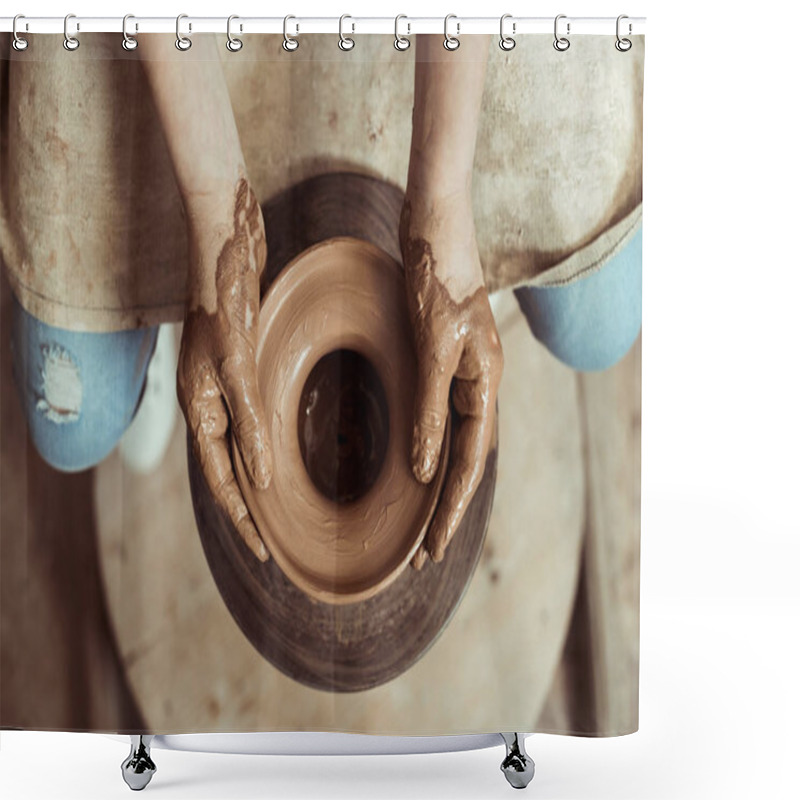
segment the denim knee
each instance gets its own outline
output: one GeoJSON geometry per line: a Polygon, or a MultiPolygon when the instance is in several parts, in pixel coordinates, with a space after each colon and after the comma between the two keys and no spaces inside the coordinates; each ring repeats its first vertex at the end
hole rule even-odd
{"type": "Polygon", "coordinates": [[[591,371],[607,369],[623,358],[638,337],[642,321],[642,232],[640,228],[624,248],[598,270],[567,284],[555,286],[523,286],[515,289],[515,295],[534,336],[545,345],[555,357],[576,370],[591,371]]]}
{"type": "Polygon", "coordinates": [[[109,455],[132,420],[143,388],[148,364],[156,341],[158,327],[106,333],[77,332],[50,326],[30,314],[14,299],[12,325],[12,360],[17,388],[26,417],[31,438],[39,454],[51,466],[64,472],[77,472],[94,466],[109,455]]]}

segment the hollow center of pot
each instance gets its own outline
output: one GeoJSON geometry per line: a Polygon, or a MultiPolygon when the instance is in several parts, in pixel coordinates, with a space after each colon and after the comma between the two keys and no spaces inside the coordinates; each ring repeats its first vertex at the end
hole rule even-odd
{"type": "Polygon", "coordinates": [[[386,455],[389,433],[389,415],[385,392],[378,375],[371,363],[357,351],[341,349],[327,354],[313,368],[302,390],[298,419],[298,434],[301,453],[307,471],[316,488],[325,496],[338,503],[352,502],[365,495],[375,483],[386,455]]]}

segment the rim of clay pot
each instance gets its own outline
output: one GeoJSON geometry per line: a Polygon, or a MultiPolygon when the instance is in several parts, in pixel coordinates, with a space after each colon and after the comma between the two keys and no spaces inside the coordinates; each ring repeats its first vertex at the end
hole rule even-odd
{"type": "Polygon", "coordinates": [[[429,484],[418,483],[410,468],[410,451],[417,369],[412,330],[408,316],[402,267],[387,253],[369,242],[341,235],[315,244],[290,261],[271,285],[261,304],[256,355],[259,389],[267,415],[273,459],[273,476],[267,489],[259,493],[249,484],[237,443],[232,439],[235,472],[247,505],[271,555],[288,579],[313,599],[332,604],[353,603],[372,597],[390,584],[408,564],[422,542],[435,509],[446,473],[450,430],[449,414],[437,474],[429,484]],[[327,497],[314,485],[302,457],[297,429],[301,395],[310,373],[323,357],[338,350],[353,350],[365,358],[377,372],[387,400],[389,422],[385,457],[372,487],[362,496],[343,505],[327,497]]]}

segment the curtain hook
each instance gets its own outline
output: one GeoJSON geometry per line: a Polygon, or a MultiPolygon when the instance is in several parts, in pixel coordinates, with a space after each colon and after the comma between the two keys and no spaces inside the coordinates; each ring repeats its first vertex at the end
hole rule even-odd
{"type": "MultiPolygon", "coordinates": [[[[353,19],[349,14],[345,14],[340,17],[339,24],[339,40],[338,45],[341,50],[346,51],[352,50],[355,44],[354,38],[345,37],[343,33],[343,24],[345,19],[353,19]]],[[[352,32],[355,32],[355,24],[352,23],[352,32]]]]}
{"type": "MultiPolygon", "coordinates": [[[[122,37],[121,47],[127,51],[132,51],[136,49],[138,45],[138,42],[135,37],[130,36],[127,32],[127,21],[130,19],[135,19],[134,15],[130,14],[126,14],[123,18],[122,27],[122,37]]],[[[138,24],[134,27],[138,30],[138,24]]]]}
{"type": "MultiPolygon", "coordinates": [[[[180,27],[181,20],[188,18],[188,14],[179,14],[176,19],[176,38],[175,45],[178,50],[182,51],[186,51],[191,48],[192,42],[190,38],[181,34],[180,27]]],[[[191,34],[191,23],[189,23],[189,31],[191,34]]]]}
{"type": "MultiPolygon", "coordinates": [[[[512,18],[512,14],[504,14],[500,20],[500,37],[499,46],[502,50],[507,51],[514,49],[516,42],[514,38],[505,34],[504,31],[504,24],[506,19],[512,18]]],[[[512,33],[516,34],[516,26],[514,22],[512,22],[512,33]]]]}
{"type": "Polygon", "coordinates": [[[444,24],[444,36],[443,47],[449,51],[456,51],[460,45],[459,39],[457,38],[460,31],[460,23],[456,22],[456,36],[451,36],[448,31],[448,24],[450,19],[457,19],[456,14],[449,14],[445,17],[444,24]]]}
{"type": "MultiPolygon", "coordinates": [[[[232,15],[228,17],[227,28],[227,40],[226,47],[231,52],[237,52],[242,49],[243,43],[241,39],[232,36],[231,31],[231,22],[235,19],[239,19],[238,15],[232,15]]],[[[240,33],[242,29],[240,25],[240,33]]]]}
{"type": "MultiPolygon", "coordinates": [[[[64,36],[63,47],[69,51],[76,51],[80,44],[77,38],[69,34],[68,28],[69,20],[77,18],[75,14],[67,14],[64,19],[64,36]]],[[[76,23],[76,31],[80,31],[79,23],[76,23]]]]}
{"type": "MultiPolygon", "coordinates": [[[[402,19],[408,19],[407,15],[401,14],[396,16],[395,21],[395,38],[394,47],[399,51],[406,51],[411,45],[410,39],[399,35],[399,21],[402,19]]],[[[410,26],[407,22],[408,34],[410,34],[410,26]]]]}
{"type": "MultiPolygon", "coordinates": [[[[559,36],[558,27],[559,20],[567,18],[565,14],[560,14],[555,17],[554,28],[554,43],[553,41],[554,48],[560,52],[566,51],[570,46],[570,41],[565,37],[559,36]]],[[[567,37],[570,33],[570,23],[567,21],[566,30],[567,37]]]]}
{"type": "MultiPolygon", "coordinates": [[[[288,24],[289,20],[294,20],[297,18],[291,15],[288,15],[284,17],[283,32],[284,40],[282,44],[283,49],[289,52],[295,51],[299,46],[298,37],[289,35],[288,30],[288,24]]],[[[299,24],[296,29],[299,33],[299,24]]]]}
{"type": "MultiPolygon", "coordinates": [[[[615,46],[618,51],[622,52],[626,52],[631,49],[632,43],[630,39],[620,37],[620,24],[622,19],[629,19],[628,15],[621,15],[617,17],[616,26],[616,39],[615,46]]],[[[628,24],[628,34],[632,34],[632,26],[630,22],[628,24]]]]}
{"type": "MultiPolygon", "coordinates": [[[[13,36],[12,45],[16,51],[23,51],[28,48],[29,42],[25,39],[20,37],[17,30],[18,20],[26,18],[23,14],[18,14],[13,18],[12,31],[13,36]]],[[[27,22],[26,24],[26,31],[27,29],[27,22]]]]}

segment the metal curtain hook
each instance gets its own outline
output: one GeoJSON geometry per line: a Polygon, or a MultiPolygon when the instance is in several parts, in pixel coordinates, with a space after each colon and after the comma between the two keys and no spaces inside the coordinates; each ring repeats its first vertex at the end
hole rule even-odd
{"type": "MultiPolygon", "coordinates": [[[[13,36],[12,41],[12,45],[16,51],[23,51],[27,48],[29,44],[28,40],[21,38],[17,32],[18,20],[25,19],[24,15],[19,14],[13,17],[12,32],[13,36]]],[[[27,23],[26,25],[26,31],[27,29],[27,23]]]]}
{"type": "MultiPolygon", "coordinates": [[[[63,47],[69,51],[76,51],[80,44],[77,38],[69,34],[68,28],[69,20],[77,18],[75,14],[67,14],[64,19],[64,36],[63,47]]],[[[80,31],[79,23],[76,23],[76,31],[80,31]]]]}
{"type": "Polygon", "coordinates": [[[451,36],[448,31],[448,24],[450,19],[457,19],[456,14],[449,14],[445,16],[444,25],[444,34],[443,47],[449,51],[456,51],[460,45],[459,39],[457,38],[460,31],[460,23],[456,22],[456,36],[451,36]]]}
{"type": "MultiPolygon", "coordinates": [[[[512,14],[503,14],[500,20],[500,35],[499,46],[502,50],[507,51],[513,50],[516,44],[515,39],[509,36],[504,33],[504,24],[506,19],[512,18],[512,14]]],[[[512,22],[512,33],[516,33],[516,26],[514,22],[512,22]]]]}
{"type": "MultiPolygon", "coordinates": [[[[226,47],[231,52],[237,52],[242,49],[243,43],[241,39],[233,37],[231,33],[231,25],[232,21],[240,18],[236,15],[232,15],[228,17],[227,26],[227,40],[226,47]]],[[[242,30],[240,25],[240,32],[242,30]]]]}
{"type": "MultiPolygon", "coordinates": [[[[564,14],[560,14],[555,17],[554,26],[554,48],[561,52],[566,51],[570,45],[570,41],[565,37],[559,36],[558,27],[559,20],[568,18],[564,14]]],[[[566,30],[566,34],[570,35],[570,23],[567,21],[566,30]]]]}
{"type": "MultiPolygon", "coordinates": [[[[406,15],[402,14],[395,17],[395,38],[394,47],[399,51],[405,51],[410,47],[411,43],[410,39],[399,34],[399,21],[402,19],[408,19],[406,15]]],[[[410,24],[407,22],[408,33],[410,34],[410,24]]]]}
{"type": "MultiPolygon", "coordinates": [[[[291,15],[288,15],[284,17],[283,32],[284,40],[282,44],[283,49],[289,52],[295,51],[299,46],[299,42],[296,36],[289,35],[288,30],[288,24],[289,20],[294,20],[297,18],[291,15]]],[[[299,25],[297,25],[296,29],[299,33],[299,25]]]]}
{"type": "MultiPolygon", "coordinates": [[[[626,52],[631,49],[632,43],[630,39],[620,37],[620,24],[623,19],[630,19],[625,15],[621,15],[617,17],[616,26],[616,39],[615,46],[618,51],[622,52],[626,52]]],[[[632,26],[630,22],[628,24],[628,34],[632,34],[632,26]]]]}
{"type": "MultiPolygon", "coordinates": [[[[181,34],[180,27],[181,20],[188,18],[188,14],[179,14],[176,19],[176,40],[175,45],[178,50],[183,51],[187,51],[192,45],[191,39],[181,34]]],[[[191,34],[191,23],[189,23],[189,31],[191,34]]]]}
{"type": "MultiPolygon", "coordinates": [[[[122,37],[121,47],[127,51],[132,51],[136,49],[138,45],[138,41],[127,33],[127,23],[129,19],[135,19],[134,15],[130,14],[126,14],[123,18],[122,27],[122,37]]],[[[136,25],[136,29],[138,30],[138,25],[136,25]]]]}
{"type": "MultiPolygon", "coordinates": [[[[339,40],[338,45],[341,50],[346,51],[352,50],[355,44],[354,38],[345,37],[343,33],[343,24],[345,19],[353,19],[349,14],[345,14],[340,17],[339,24],[339,40]]],[[[352,32],[355,32],[355,24],[352,23],[352,32]]]]}

